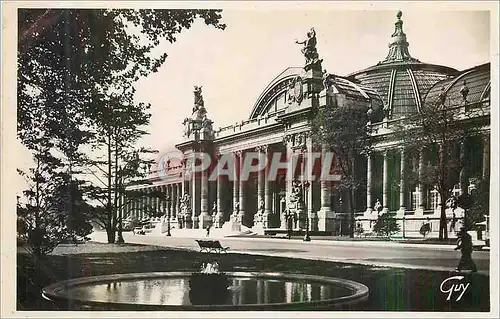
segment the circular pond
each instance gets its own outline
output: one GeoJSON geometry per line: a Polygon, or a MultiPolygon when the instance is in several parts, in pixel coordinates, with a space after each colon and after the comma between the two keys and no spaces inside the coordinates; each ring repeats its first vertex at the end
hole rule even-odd
{"type": "Polygon", "coordinates": [[[365,285],[356,282],[338,278],[294,274],[274,273],[231,272],[224,274],[224,289],[220,285],[200,284],[193,288],[192,273],[186,272],[167,272],[163,273],[135,273],[81,278],[60,282],[44,288],[42,293],[45,298],[52,301],[61,308],[72,310],[232,310],[285,310],[348,309],[368,298],[369,290],[365,285]]]}

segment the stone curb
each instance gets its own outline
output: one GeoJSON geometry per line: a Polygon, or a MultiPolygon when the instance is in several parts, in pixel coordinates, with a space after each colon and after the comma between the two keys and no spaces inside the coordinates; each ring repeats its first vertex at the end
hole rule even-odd
{"type": "MultiPolygon", "coordinates": [[[[257,241],[290,242],[309,244],[330,245],[334,245],[355,247],[356,246],[361,247],[365,246],[376,247],[393,247],[418,248],[441,250],[452,250],[457,246],[450,244],[426,244],[408,243],[404,243],[389,241],[351,241],[323,240],[325,239],[318,240],[312,239],[311,242],[302,242],[301,240],[293,239],[291,240],[279,238],[256,238],[248,237],[228,236],[224,237],[218,236],[202,237],[194,235],[190,236],[182,236],[182,238],[189,238],[198,239],[202,238],[224,240],[224,239],[248,241],[257,241]]],[[[147,237],[166,237],[162,235],[148,234],[147,237]]]]}

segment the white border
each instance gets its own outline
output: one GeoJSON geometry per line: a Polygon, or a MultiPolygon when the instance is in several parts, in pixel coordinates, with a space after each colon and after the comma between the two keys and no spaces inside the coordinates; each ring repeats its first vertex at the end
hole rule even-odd
{"type": "Polygon", "coordinates": [[[45,318],[68,317],[78,318],[95,317],[122,318],[140,316],[144,318],[178,317],[189,318],[212,317],[228,318],[243,317],[264,317],[287,318],[293,316],[302,316],[322,318],[338,317],[347,318],[355,318],[384,317],[389,318],[409,316],[427,317],[470,318],[499,317],[498,256],[498,229],[499,225],[498,186],[499,175],[498,154],[499,141],[498,137],[499,101],[498,89],[499,85],[499,48],[498,44],[499,34],[499,6],[497,2],[464,1],[460,2],[366,2],[328,2],[324,1],[296,2],[284,1],[262,2],[215,1],[211,2],[131,1],[2,1],[2,106],[1,110],[2,120],[1,145],[1,227],[0,231],[1,241],[1,303],[2,317],[14,317],[19,318],[30,317],[45,318]],[[13,153],[12,142],[16,137],[16,60],[17,38],[17,8],[33,8],[61,7],[68,8],[101,8],[105,7],[138,8],[214,8],[248,10],[301,10],[305,9],[338,10],[397,10],[410,11],[414,9],[435,11],[440,10],[452,11],[484,10],[491,11],[491,63],[492,67],[491,148],[491,226],[490,289],[491,311],[478,313],[402,312],[275,312],[255,312],[251,313],[225,312],[214,313],[176,312],[35,312],[16,311],[15,277],[16,264],[15,222],[15,187],[9,187],[16,179],[16,158],[18,154],[13,153]]]}

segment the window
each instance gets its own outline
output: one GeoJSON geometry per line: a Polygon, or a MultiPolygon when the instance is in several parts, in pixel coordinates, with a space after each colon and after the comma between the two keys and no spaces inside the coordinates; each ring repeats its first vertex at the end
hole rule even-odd
{"type": "Polygon", "coordinates": [[[437,209],[439,204],[440,204],[440,196],[437,190],[436,189],[432,189],[430,192],[430,209],[434,210],[437,209]]]}
{"type": "Polygon", "coordinates": [[[412,192],[411,205],[412,209],[415,210],[417,209],[419,205],[419,200],[418,202],[419,195],[418,188],[414,188],[416,189],[412,192]]]}

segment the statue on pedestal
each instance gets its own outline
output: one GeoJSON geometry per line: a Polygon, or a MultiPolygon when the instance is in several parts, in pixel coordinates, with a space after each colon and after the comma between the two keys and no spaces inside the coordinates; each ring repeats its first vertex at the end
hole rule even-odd
{"type": "Polygon", "coordinates": [[[234,222],[238,223],[241,222],[239,213],[240,207],[240,203],[238,202],[236,202],[234,206],[234,208],[233,212],[231,216],[231,220],[234,222]]]}
{"type": "Polygon", "coordinates": [[[465,79],[463,82],[462,88],[461,86],[460,92],[462,95],[463,100],[466,105],[467,103],[467,98],[469,91],[467,84],[465,79]]]}
{"type": "Polygon", "coordinates": [[[290,202],[292,203],[296,203],[296,206],[297,208],[298,204],[302,202],[302,191],[301,186],[299,181],[295,180],[292,183],[292,191],[290,195],[290,202]]]}
{"type": "Polygon", "coordinates": [[[382,207],[383,208],[381,203],[379,199],[377,199],[375,204],[374,207],[374,211],[378,212],[376,213],[378,214],[382,211],[382,207]]]}
{"type": "Polygon", "coordinates": [[[202,93],[202,86],[194,86],[194,106],[192,112],[192,114],[196,113],[200,108],[204,107],[204,103],[202,93]]]}
{"type": "Polygon", "coordinates": [[[181,197],[180,204],[180,208],[181,212],[180,216],[181,216],[180,222],[181,222],[183,227],[185,227],[187,222],[191,221],[191,213],[190,196],[187,192],[181,197]]]}
{"type": "Polygon", "coordinates": [[[183,122],[184,128],[184,135],[185,137],[189,137],[191,134],[191,124],[192,120],[189,118],[185,118],[183,122]]]}
{"type": "Polygon", "coordinates": [[[265,203],[263,199],[260,199],[256,213],[254,217],[254,223],[260,223],[264,220],[262,220],[265,208],[265,203]]]}
{"type": "Polygon", "coordinates": [[[328,91],[329,91],[332,85],[331,81],[332,75],[331,74],[326,71],[328,70],[323,70],[323,85],[325,90],[328,91]]]}
{"type": "Polygon", "coordinates": [[[319,55],[317,52],[316,46],[317,42],[316,37],[316,33],[314,28],[312,28],[306,33],[307,38],[303,41],[296,41],[297,44],[303,44],[303,48],[301,50],[305,58],[305,70],[310,69],[317,65],[321,64],[322,60],[319,59],[319,55]]]}
{"type": "Polygon", "coordinates": [[[441,87],[441,91],[438,96],[439,101],[440,105],[444,105],[446,101],[447,96],[446,93],[446,89],[444,85],[441,87]]]}

